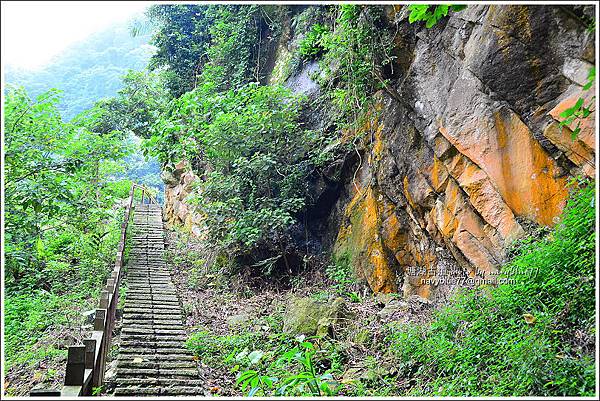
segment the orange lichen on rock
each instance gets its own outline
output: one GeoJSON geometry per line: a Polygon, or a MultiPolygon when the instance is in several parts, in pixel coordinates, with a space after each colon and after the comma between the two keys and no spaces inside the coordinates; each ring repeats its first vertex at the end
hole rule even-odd
{"type": "Polygon", "coordinates": [[[451,143],[485,172],[506,203],[515,215],[525,217],[541,224],[553,225],[553,219],[560,214],[568,194],[565,179],[560,177],[560,170],[554,161],[534,138],[527,126],[513,113],[507,109],[502,109],[493,115],[493,122],[486,123],[482,121],[477,126],[465,127],[464,131],[453,133],[440,130],[451,143]]]}
{"type": "MultiPolygon", "coordinates": [[[[507,245],[524,234],[523,230],[516,220],[514,215],[495,188],[486,173],[464,155],[458,151],[443,155],[443,162],[435,156],[430,179],[435,186],[438,182],[437,192],[443,190],[444,186],[439,181],[439,176],[451,176],[468,196],[471,204],[484,220],[496,230],[504,242],[503,246],[507,245]]],[[[440,136],[436,142],[437,146],[452,146],[443,144],[444,137],[440,136]]],[[[440,127],[441,134],[447,134],[445,128],[440,127]]]]}
{"type": "Polygon", "coordinates": [[[448,171],[444,165],[438,157],[434,156],[432,168],[430,173],[431,181],[433,188],[438,192],[442,190],[445,186],[447,182],[448,178],[448,171]]]}
{"type": "Polygon", "coordinates": [[[495,272],[502,257],[501,251],[502,247],[497,243],[497,239],[486,230],[486,225],[474,211],[462,193],[459,186],[453,180],[449,180],[445,193],[445,197],[436,201],[435,208],[431,210],[431,217],[444,237],[450,239],[472,265],[486,272],[495,272]]]}
{"type": "Polygon", "coordinates": [[[365,279],[373,291],[386,293],[397,291],[395,268],[386,255],[382,238],[379,232],[382,206],[373,188],[368,187],[363,191],[357,192],[345,211],[346,222],[339,231],[334,251],[336,255],[348,254],[360,279],[365,279]]]}

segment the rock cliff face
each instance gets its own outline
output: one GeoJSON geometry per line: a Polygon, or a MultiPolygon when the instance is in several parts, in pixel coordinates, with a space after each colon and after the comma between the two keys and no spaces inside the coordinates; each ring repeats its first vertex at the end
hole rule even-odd
{"type": "Polygon", "coordinates": [[[164,218],[167,222],[169,226],[181,226],[189,232],[198,237],[202,235],[201,224],[201,215],[194,213],[194,207],[188,203],[188,196],[194,191],[193,184],[198,178],[185,162],[185,160],[176,165],[174,171],[163,171],[161,177],[165,183],[165,197],[164,218]]]}
{"type": "MultiPolygon", "coordinates": [[[[559,114],[583,97],[589,101],[595,90],[583,91],[588,72],[595,62],[594,38],[568,9],[548,6],[469,6],[465,11],[453,14],[430,29],[408,23],[406,9],[386,8],[388,28],[397,30],[395,49],[397,76],[390,90],[376,93],[377,103],[368,124],[361,128],[366,135],[357,150],[338,163],[336,173],[314,186],[320,195],[328,191],[327,204],[317,204],[319,236],[335,255],[349,257],[359,278],[363,278],[375,292],[401,291],[407,296],[414,294],[429,298],[441,296],[460,283],[452,281],[451,277],[463,276],[491,278],[505,259],[507,245],[524,234],[529,222],[545,225],[555,225],[568,195],[567,184],[571,176],[595,176],[594,112],[583,124],[580,134],[573,141],[570,128],[559,126],[559,114]]],[[[166,212],[169,221],[182,223],[195,232],[195,220],[184,200],[195,177],[182,171],[166,188],[166,212]]],[[[285,81],[297,91],[319,91],[310,81],[308,70],[316,68],[313,63],[285,81]]],[[[281,61],[289,58],[289,50],[297,42],[298,32],[282,36],[273,75],[281,76],[281,61]]]]}

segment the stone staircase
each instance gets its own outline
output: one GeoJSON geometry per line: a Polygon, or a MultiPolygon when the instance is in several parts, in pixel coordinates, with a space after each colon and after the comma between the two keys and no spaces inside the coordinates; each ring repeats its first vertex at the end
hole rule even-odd
{"type": "Polygon", "coordinates": [[[127,289],[121,335],[121,343],[117,364],[115,396],[188,396],[204,394],[197,366],[190,351],[185,348],[186,333],[179,300],[164,259],[164,237],[161,207],[155,204],[141,204],[135,207],[133,242],[127,272],[127,289]]]}

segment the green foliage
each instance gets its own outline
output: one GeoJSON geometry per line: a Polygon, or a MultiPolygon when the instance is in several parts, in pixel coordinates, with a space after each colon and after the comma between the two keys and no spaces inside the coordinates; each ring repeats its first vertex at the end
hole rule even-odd
{"type": "Polygon", "coordinates": [[[262,18],[261,7],[257,5],[238,6],[234,5],[210,7],[207,12],[213,22],[209,29],[211,37],[211,45],[207,51],[211,66],[222,67],[224,76],[228,79],[223,80],[224,88],[236,88],[253,81],[260,82],[260,52],[261,38],[264,22],[262,18]]]}
{"type": "Polygon", "coordinates": [[[5,202],[4,217],[5,229],[4,246],[5,286],[7,293],[5,313],[8,366],[43,356],[35,345],[43,336],[46,329],[57,329],[63,325],[80,324],[74,308],[84,306],[88,298],[95,295],[108,274],[109,267],[113,265],[122,211],[113,207],[118,200],[128,195],[122,183],[107,180],[115,171],[111,163],[122,158],[129,150],[120,133],[113,131],[96,132],[91,129],[100,127],[97,114],[81,115],[68,124],[62,121],[58,108],[59,92],[54,90],[43,94],[32,100],[22,88],[9,88],[5,102],[5,202]]]}
{"type": "Polygon", "coordinates": [[[311,134],[300,129],[298,117],[300,99],[291,95],[284,87],[251,84],[224,92],[214,92],[213,81],[205,81],[203,85],[183,96],[172,104],[170,119],[160,119],[152,130],[155,134],[145,145],[147,150],[158,157],[163,165],[169,166],[181,159],[191,161],[192,165],[207,164],[211,166],[198,188],[196,196],[193,200],[204,214],[211,238],[217,243],[234,251],[236,247],[249,250],[259,242],[279,242],[284,232],[295,220],[294,215],[306,205],[307,184],[305,179],[311,170],[311,162],[306,158],[312,142],[311,134]]]}
{"type": "MultiPolygon", "coordinates": [[[[560,123],[561,127],[567,126],[567,127],[571,126],[576,121],[576,126],[574,130],[572,130],[572,139],[575,140],[581,130],[581,126],[582,120],[590,116],[593,111],[592,108],[595,104],[595,96],[593,96],[587,105],[584,104],[585,100],[580,97],[573,106],[560,113],[560,117],[563,119],[560,123]]],[[[595,79],[595,67],[592,67],[588,73],[588,82],[583,87],[584,92],[588,90],[593,86],[595,79]]]]}
{"type": "MultiPolygon", "coordinates": [[[[249,389],[248,396],[259,394],[266,396],[272,395],[287,396],[333,396],[337,393],[339,386],[329,371],[320,374],[314,360],[317,350],[312,342],[301,339],[298,345],[280,355],[272,365],[271,370],[275,366],[285,366],[293,362],[297,365],[295,371],[284,371],[281,378],[260,374],[257,370],[250,369],[240,374],[236,382],[244,392],[249,389]]],[[[248,356],[252,365],[257,364],[262,357],[263,353],[259,351],[254,351],[248,356]]]]}
{"type": "Polygon", "coordinates": [[[431,28],[451,11],[457,12],[466,8],[466,5],[422,5],[412,4],[407,7],[410,11],[409,18],[409,23],[412,23],[420,21],[426,21],[426,28],[431,28]]]}
{"type": "Polygon", "coordinates": [[[332,258],[332,262],[326,269],[326,275],[333,283],[332,287],[338,294],[343,295],[349,298],[351,302],[360,302],[361,298],[356,292],[352,290],[357,282],[351,262],[351,257],[347,252],[339,255],[334,255],[332,258]]]}
{"type": "Polygon", "coordinates": [[[272,6],[244,5],[154,5],[149,8],[148,16],[158,27],[152,41],[158,50],[152,57],[149,67],[155,69],[165,67],[166,85],[171,94],[177,97],[199,85],[198,76],[207,68],[221,68],[223,72],[222,78],[218,83],[221,89],[236,88],[249,82],[262,80],[260,65],[266,61],[266,46],[261,46],[270,35],[275,36],[279,29],[270,16],[272,6]]]}
{"type": "Polygon", "coordinates": [[[193,333],[188,340],[186,344],[189,349],[203,362],[207,364],[220,363],[228,363],[233,360],[239,354],[252,348],[257,336],[251,333],[235,334],[224,336],[216,336],[207,330],[201,330],[193,333]]]}
{"type": "MultiPolygon", "coordinates": [[[[330,35],[326,35],[320,40],[326,52],[320,65],[324,72],[325,79],[321,81],[330,99],[340,112],[338,118],[342,126],[349,119],[356,121],[358,117],[358,112],[365,109],[370,102],[371,94],[378,88],[377,81],[374,77],[375,54],[380,37],[367,17],[359,19],[363,6],[346,4],[338,7],[334,30],[330,35]]],[[[371,8],[366,8],[365,13],[371,13],[371,8]]]]}
{"type": "Polygon", "coordinates": [[[596,19],[594,18],[592,18],[590,22],[589,22],[587,27],[586,30],[591,33],[594,33],[596,29],[596,19]]]}
{"type": "Polygon", "coordinates": [[[195,79],[199,65],[207,49],[210,39],[208,30],[210,21],[205,16],[207,6],[182,4],[180,5],[152,5],[147,12],[147,16],[157,27],[152,39],[152,43],[157,49],[150,59],[149,65],[150,69],[166,68],[165,76],[167,89],[173,96],[177,97],[194,87],[195,79]]]}
{"type": "Polygon", "coordinates": [[[339,383],[334,380],[333,373],[340,373],[341,365],[334,360],[337,355],[332,344],[321,344],[318,338],[310,341],[303,336],[295,338],[281,332],[281,323],[275,314],[264,318],[273,333],[258,331],[254,332],[246,331],[234,334],[218,335],[206,330],[201,330],[193,333],[187,343],[188,347],[203,364],[227,369],[230,373],[237,375],[236,382],[242,391],[247,392],[249,396],[256,395],[270,396],[280,395],[289,396],[312,395],[335,395],[339,390],[339,383]]]}
{"type": "Polygon", "coordinates": [[[123,83],[123,87],[117,92],[117,96],[114,99],[118,106],[115,111],[121,121],[120,127],[124,130],[130,131],[135,135],[142,138],[146,138],[150,136],[149,129],[157,118],[164,113],[168,103],[171,99],[165,88],[166,84],[165,80],[164,73],[140,72],[130,70],[122,77],[123,83]]]}
{"type": "Polygon", "coordinates": [[[31,96],[35,97],[54,88],[60,88],[63,92],[63,101],[56,106],[64,119],[69,120],[90,107],[96,102],[103,98],[112,97],[123,85],[121,77],[130,69],[139,70],[145,67],[152,53],[152,47],[148,45],[149,35],[141,35],[134,38],[130,36],[126,23],[120,23],[109,27],[103,31],[93,34],[68,48],[41,69],[29,71],[9,65],[5,65],[5,78],[7,83],[17,86],[23,86],[31,96]]]}
{"type": "Polygon", "coordinates": [[[581,182],[569,200],[560,223],[549,235],[539,240],[522,243],[519,253],[502,271],[505,278],[514,280],[491,288],[486,287],[463,292],[447,307],[439,312],[430,327],[393,325],[387,339],[402,368],[401,375],[411,380],[411,394],[477,396],[485,395],[506,396],[542,395],[546,396],[581,395],[593,395],[595,385],[593,348],[595,319],[594,300],[595,230],[594,183],[581,182]]]}
{"type": "Polygon", "coordinates": [[[302,59],[306,60],[310,60],[316,58],[324,51],[324,47],[322,41],[329,33],[329,29],[325,26],[321,24],[317,23],[311,27],[309,32],[306,35],[300,42],[298,46],[298,52],[302,59]]]}
{"type": "Polygon", "coordinates": [[[331,29],[321,28],[300,44],[299,54],[306,53],[315,53],[315,57],[322,54],[319,63],[321,72],[313,78],[323,87],[324,98],[335,106],[334,120],[339,129],[362,124],[366,111],[373,101],[373,93],[377,90],[389,87],[384,69],[393,70],[392,63],[395,57],[390,54],[394,41],[394,34],[386,30],[378,29],[384,22],[384,12],[382,7],[345,4],[331,8],[334,21],[331,29]]]}

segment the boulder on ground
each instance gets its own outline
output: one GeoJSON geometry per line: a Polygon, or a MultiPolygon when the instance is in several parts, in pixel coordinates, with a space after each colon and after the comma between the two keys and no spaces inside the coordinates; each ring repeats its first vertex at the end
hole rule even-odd
{"type": "Polygon", "coordinates": [[[289,302],[284,317],[284,332],[294,335],[305,335],[310,336],[315,335],[324,336],[331,333],[333,326],[340,324],[349,317],[349,315],[343,298],[337,298],[332,301],[327,303],[314,300],[305,296],[305,298],[292,298],[289,302]]]}

